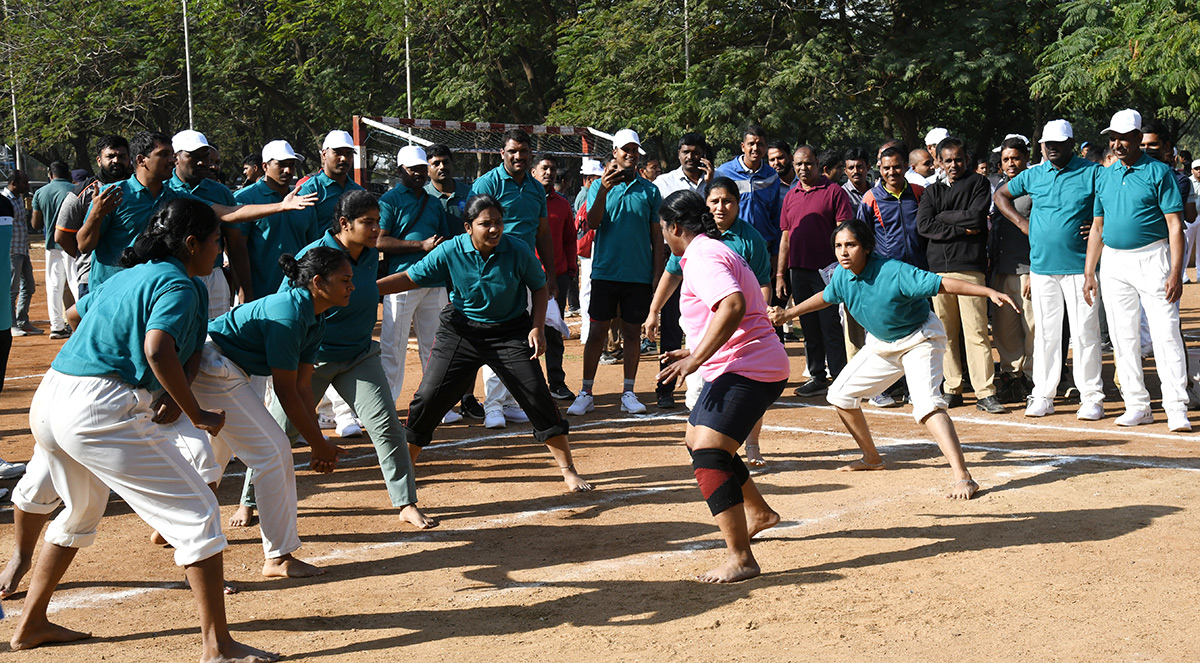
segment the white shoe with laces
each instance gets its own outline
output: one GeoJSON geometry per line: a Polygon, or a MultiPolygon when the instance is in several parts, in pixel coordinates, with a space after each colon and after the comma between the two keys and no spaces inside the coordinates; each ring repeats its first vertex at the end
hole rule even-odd
{"type": "Polygon", "coordinates": [[[1128,409],[1114,421],[1116,425],[1124,427],[1129,427],[1153,423],[1154,419],[1150,407],[1138,409],[1128,409]]]}
{"type": "Polygon", "coordinates": [[[511,405],[505,405],[502,409],[502,413],[506,420],[506,421],[514,423],[525,423],[529,422],[529,417],[519,406],[511,405]]]}
{"type": "Polygon", "coordinates": [[[502,429],[506,427],[506,419],[502,410],[495,410],[486,412],[485,415],[484,422],[485,428],[492,429],[502,429]]]}
{"type": "Polygon", "coordinates": [[[337,432],[340,437],[344,438],[357,437],[363,434],[361,423],[356,420],[352,420],[344,425],[338,427],[337,432]]]}
{"type": "Polygon", "coordinates": [[[869,403],[875,407],[886,408],[895,406],[896,402],[888,393],[882,393],[870,399],[869,403]]]}
{"type": "Polygon", "coordinates": [[[621,411],[633,414],[641,414],[646,412],[647,410],[644,404],[643,405],[632,391],[626,391],[622,393],[621,402],[621,411]]]}
{"type": "Polygon", "coordinates": [[[6,480],[21,477],[26,471],[26,463],[13,463],[0,459],[0,479],[6,480]]]}
{"type": "Polygon", "coordinates": [[[581,391],[576,397],[572,404],[567,408],[567,414],[573,416],[580,416],[594,410],[594,399],[591,393],[581,391]]]}
{"type": "Polygon", "coordinates": [[[463,420],[463,415],[452,409],[443,416],[442,423],[445,424],[450,424],[457,423],[463,420]]]}
{"type": "Polygon", "coordinates": [[[1043,417],[1054,413],[1054,404],[1050,399],[1041,397],[1033,397],[1028,404],[1025,413],[1025,417],[1043,417]]]}
{"type": "Polygon", "coordinates": [[[1180,409],[1167,410],[1167,415],[1168,427],[1171,432],[1190,432],[1192,429],[1188,416],[1187,409],[1180,409]]]}
{"type": "Polygon", "coordinates": [[[1094,421],[1104,418],[1104,412],[1102,403],[1098,401],[1084,401],[1080,406],[1077,412],[1077,420],[1094,421]]]}

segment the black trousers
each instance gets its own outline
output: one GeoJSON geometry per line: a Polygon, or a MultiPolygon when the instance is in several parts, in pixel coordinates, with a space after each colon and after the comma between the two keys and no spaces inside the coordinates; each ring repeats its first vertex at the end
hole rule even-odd
{"type": "MultiPolygon", "coordinates": [[[[563,367],[563,361],[565,350],[564,340],[561,334],[556,330],[547,325],[544,330],[546,339],[546,349],[545,353],[547,382],[552,385],[565,385],[566,376],[563,367]]],[[[568,273],[556,276],[557,293],[555,301],[548,305],[557,305],[560,315],[565,311],[568,287],[573,279],[573,275],[568,273]]]]}
{"type": "Polygon", "coordinates": [[[7,368],[7,364],[9,357],[12,344],[12,337],[10,329],[4,329],[0,331],[0,392],[2,392],[7,368]]]}
{"type": "MultiPolygon", "coordinates": [[[[829,379],[835,379],[847,363],[844,339],[837,307],[831,306],[817,312],[804,315],[799,318],[803,333],[809,373],[815,380],[825,376],[827,370],[829,379]]],[[[789,268],[793,302],[799,303],[824,290],[825,284],[817,270],[797,268],[789,268]]]]}
{"type": "MultiPolygon", "coordinates": [[[[684,337],[680,324],[680,289],[678,287],[665,303],[660,313],[659,337],[660,343],[660,354],[682,348],[684,337]]],[[[677,385],[673,378],[669,383],[661,383],[656,386],[656,394],[661,395],[673,393],[677,385]]],[[[666,367],[669,363],[660,361],[660,370],[666,367]]]]}
{"type": "Polygon", "coordinates": [[[527,339],[532,324],[527,314],[506,323],[483,323],[472,321],[449,305],[441,313],[440,324],[421,383],[409,407],[409,414],[404,426],[408,443],[423,447],[431,442],[433,433],[443,417],[461,398],[473,381],[478,370],[484,365],[490,366],[532,422],[535,440],[542,441],[568,433],[568,422],[561,417],[549,391],[538,361],[534,359],[527,339]]]}

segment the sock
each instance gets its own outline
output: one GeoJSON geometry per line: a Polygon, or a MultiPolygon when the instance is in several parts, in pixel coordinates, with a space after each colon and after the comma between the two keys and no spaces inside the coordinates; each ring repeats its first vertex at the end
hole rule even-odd
{"type": "Polygon", "coordinates": [[[594,384],[594,379],[583,379],[581,385],[581,393],[586,393],[591,394],[593,390],[594,384]]]}
{"type": "Polygon", "coordinates": [[[734,457],[727,452],[719,449],[697,449],[692,452],[694,473],[702,493],[713,516],[743,502],[743,496],[734,457]]]}
{"type": "Polygon", "coordinates": [[[623,391],[630,392],[634,390],[635,379],[625,378],[623,385],[623,391]]]}

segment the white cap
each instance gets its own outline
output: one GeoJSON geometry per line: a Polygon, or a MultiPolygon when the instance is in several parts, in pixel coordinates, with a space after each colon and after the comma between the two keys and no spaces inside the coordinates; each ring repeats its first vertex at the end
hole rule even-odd
{"type": "Polygon", "coordinates": [[[614,147],[623,147],[631,143],[641,147],[640,139],[637,133],[631,129],[621,129],[614,135],[613,142],[614,147]]]}
{"type": "Polygon", "coordinates": [[[1131,109],[1125,109],[1113,115],[1109,126],[1101,131],[1101,133],[1115,133],[1122,134],[1141,130],[1142,122],[1142,117],[1138,111],[1131,109]]]}
{"type": "Polygon", "coordinates": [[[203,133],[192,130],[184,130],[174,135],[172,139],[172,150],[177,153],[181,151],[190,152],[197,150],[203,147],[211,147],[203,133]]]}
{"type": "Polygon", "coordinates": [[[348,132],[341,130],[333,130],[328,133],[323,142],[321,149],[353,148],[354,144],[351,136],[348,132]]]}
{"type": "Polygon", "coordinates": [[[1044,126],[1040,142],[1061,142],[1073,139],[1073,129],[1070,123],[1062,119],[1050,121],[1044,126]]]}
{"type": "Polygon", "coordinates": [[[588,158],[584,158],[580,172],[581,175],[588,176],[603,176],[603,167],[599,160],[588,158]]]}
{"type": "Polygon", "coordinates": [[[262,151],[262,162],[266,163],[272,160],[281,161],[299,158],[287,140],[275,140],[266,144],[262,151]]]}
{"type": "Polygon", "coordinates": [[[1007,141],[1013,138],[1018,138],[1028,146],[1030,143],[1029,138],[1025,136],[1020,134],[1010,133],[1005,136],[1003,140],[1001,145],[991,150],[995,153],[1001,153],[1003,149],[1003,142],[1007,141]]]}
{"type": "Polygon", "coordinates": [[[928,132],[925,137],[924,142],[925,145],[936,145],[949,136],[948,130],[938,127],[928,132]]]}
{"type": "Polygon", "coordinates": [[[1200,168],[1200,159],[1196,159],[1192,161],[1191,165],[1191,169],[1200,168]]]}
{"type": "Polygon", "coordinates": [[[413,167],[423,165],[428,165],[426,153],[424,149],[418,146],[412,145],[402,147],[398,152],[397,157],[398,165],[406,167],[413,167]]]}

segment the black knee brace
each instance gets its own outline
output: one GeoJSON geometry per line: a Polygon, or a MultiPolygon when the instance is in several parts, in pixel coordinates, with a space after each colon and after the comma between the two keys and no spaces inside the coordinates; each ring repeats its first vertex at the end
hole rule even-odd
{"type": "Polygon", "coordinates": [[[750,478],[750,472],[739,454],[733,454],[732,459],[734,473],[739,485],[744,485],[750,478]]]}
{"type": "Polygon", "coordinates": [[[735,457],[725,451],[718,449],[697,449],[692,451],[694,473],[702,493],[710,509],[714,516],[744,501],[737,469],[737,465],[745,466],[739,462],[735,463],[735,457]]]}

